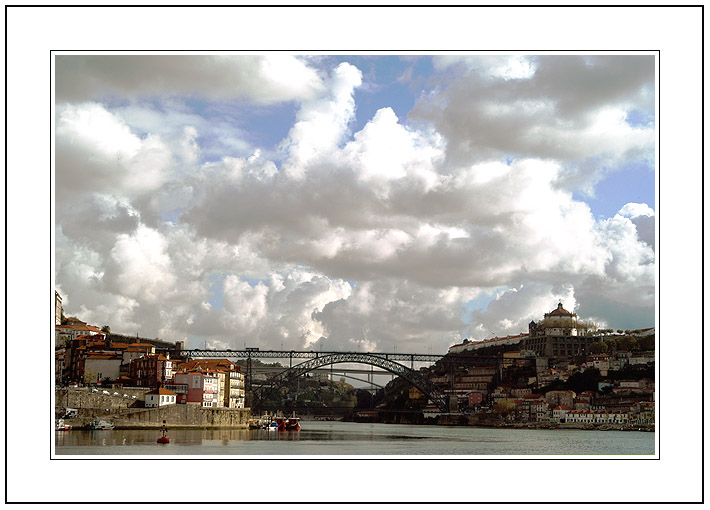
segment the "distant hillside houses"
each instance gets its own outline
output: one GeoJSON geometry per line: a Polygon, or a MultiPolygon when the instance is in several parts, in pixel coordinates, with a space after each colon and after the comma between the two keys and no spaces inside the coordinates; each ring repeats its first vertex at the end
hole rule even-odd
{"type": "Polygon", "coordinates": [[[448,351],[450,353],[459,353],[467,351],[471,351],[486,347],[513,345],[517,344],[529,336],[527,333],[521,333],[518,335],[509,335],[505,337],[496,337],[480,341],[470,341],[467,339],[462,343],[451,346],[448,351]]]}

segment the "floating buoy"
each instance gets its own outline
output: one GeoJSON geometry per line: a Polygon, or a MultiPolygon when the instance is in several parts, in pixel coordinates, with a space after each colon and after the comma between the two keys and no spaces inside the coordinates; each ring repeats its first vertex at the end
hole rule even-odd
{"type": "Polygon", "coordinates": [[[159,443],[164,444],[169,443],[169,438],[166,436],[167,430],[166,420],[163,420],[161,428],[162,435],[161,437],[157,439],[157,443],[159,443]]]}

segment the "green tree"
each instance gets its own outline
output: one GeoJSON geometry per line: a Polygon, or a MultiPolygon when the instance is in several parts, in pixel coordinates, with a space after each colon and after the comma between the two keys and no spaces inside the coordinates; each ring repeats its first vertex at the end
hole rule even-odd
{"type": "Polygon", "coordinates": [[[640,350],[640,346],[638,341],[635,337],[627,336],[619,339],[618,344],[620,350],[626,350],[634,352],[640,350]]]}
{"type": "Polygon", "coordinates": [[[498,415],[502,417],[506,417],[510,415],[514,411],[515,407],[515,403],[509,399],[505,398],[497,401],[493,406],[493,412],[498,415]]]}
{"type": "Polygon", "coordinates": [[[589,353],[593,354],[608,353],[609,349],[608,345],[603,341],[595,341],[589,345],[588,350],[589,353]]]}
{"type": "Polygon", "coordinates": [[[101,331],[107,335],[110,335],[111,333],[111,329],[109,325],[105,325],[101,327],[101,331]]]}
{"type": "Polygon", "coordinates": [[[639,341],[639,345],[641,350],[655,350],[655,335],[650,335],[652,336],[645,336],[640,338],[639,341]]]}

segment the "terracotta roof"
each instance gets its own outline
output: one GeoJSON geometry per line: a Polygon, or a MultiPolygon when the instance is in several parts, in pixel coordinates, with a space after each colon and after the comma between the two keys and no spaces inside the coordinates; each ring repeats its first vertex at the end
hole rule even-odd
{"type": "Polygon", "coordinates": [[[165,387],[161,387],[157,389],[150,392],[148,392],[144,395],[175,395],[177,394],[173,392],[164,388],[165,387]]]}
{"type": "Polygon", "coordinates": [[[87,359],[95,359],[114,360],[122,360],[121,356],[117,356],[110,354],[103,354],[97,353],[99,354],[92,354],[87,357],[87,359]]]}
{"type": "Polygon", "coordinates": [[[572,313],[563,308],[561,301],[556,309],[549,313],[550,316],[567,315],[573,315],[572,313]]]}

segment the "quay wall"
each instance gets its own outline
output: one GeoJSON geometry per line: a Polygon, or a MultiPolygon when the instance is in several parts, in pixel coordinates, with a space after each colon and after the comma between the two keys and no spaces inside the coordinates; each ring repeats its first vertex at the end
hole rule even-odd
{"type": "Polygon", "coordinates": [[[55,391],[55,413],[57,417],[63,416],[65,408],[77,408],[77,417],[64,420],[75,428],[85,427],[95,419],[102,419],[114,424],[116,428],[134,429],[149,428],[160,428],[164,419],[169,428],[247,428],[252,409],[214,408],[203,408],[199,403],[175,404],[158,408],[143,408],[145,390],[119,390],[122,394],[128,394],[129,398],[107,396],[100,393],[94,393],[81,389],[63,388],[55,391]],[[137,399],[130,398],[134,393],[137,399]]]}
{"type": "Polygon", "coordinates": [[[104,419],[111,422],[118,428],[160,428],[164,419],[169,428],[247,428],[251,413],[251,409],[209,408],[204,408],[198,404],[187,403],[189,404],[176,404],[159,408],[147,408],[126,410],[104,419]]]}

